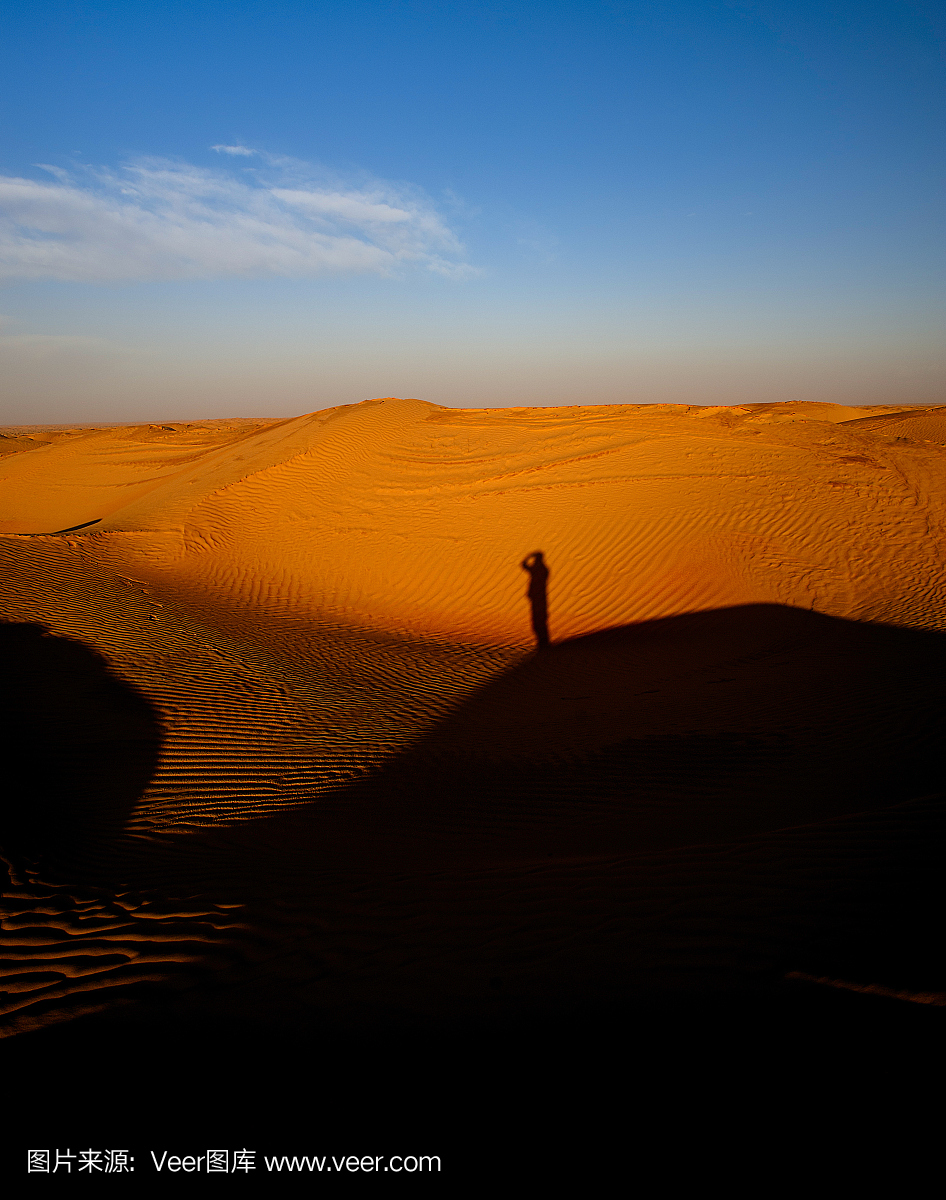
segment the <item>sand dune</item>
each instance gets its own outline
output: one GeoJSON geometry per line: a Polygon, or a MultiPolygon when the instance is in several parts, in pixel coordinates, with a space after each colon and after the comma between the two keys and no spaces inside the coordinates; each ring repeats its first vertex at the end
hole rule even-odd
{"type": "Polygon", "coordinates": [[[25,784],[6,801],[0,837],[11,871],[4,916],[6,1032],[22,1032],[91,1011],[255,1014],[257,1019],[375,1021],[406,1013],[445,1016],[775,985],[788,974],[927,996],[944,991],[921,918],[910,937],[882,934],[903,896],[931,886],[942,821],[939,766],[946,593],[946,410],[816,404],[460,410],[390,397],[286,420],[2,431],[0,468],[7,761],[25,766],[25,784]],[[552,646],[536,654],[532,628],[542,593],[552,646]],[[549,578],[531,585],[524,558],[542,552],[549,578]]]}

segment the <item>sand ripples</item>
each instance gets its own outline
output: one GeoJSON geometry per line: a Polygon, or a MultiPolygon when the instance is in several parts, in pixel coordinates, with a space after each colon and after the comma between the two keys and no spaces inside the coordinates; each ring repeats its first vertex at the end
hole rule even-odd
{"type": "Polygon", "coordinates": [[[462,412],[389,399],[286,421],[78,434],[26,446],[0,488],[19,488],[13,533],[0,537],[4,574],[4,650],[23,685],[8,689],[7,754],[34,782],[35,803],[5,810],[12,878],[3,903],[5,1030],[16,1032],[85,1012],[152,1003],[191,1012],[331,1013],[462,1012],[713,987],[754,987],[790,973],[936,995],[919,939],[863,936],[909,907],[895,889],[928,888],[943,809],[938,788],[946,529],[942,413],[878,410],[852,420],[833,406],[647,407],[462,412]],[[524,556],[544,553],[552,650],[533,655],[524,556]],[[90,529],[49,537],[90,514],[105,518],[90,529]]]}

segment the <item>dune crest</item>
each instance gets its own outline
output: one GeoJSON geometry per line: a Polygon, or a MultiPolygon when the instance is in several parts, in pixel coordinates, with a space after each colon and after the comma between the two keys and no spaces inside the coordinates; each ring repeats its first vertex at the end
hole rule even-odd
{"type": "Polygon", "coordinates": [[[945,616],[940,542],[928,534],[944,520],[940,478],[946,453],[946,410],[884,410],[796,404],[703,409],[680,406],[614,406],[548,409],[458,410],[388,397],[281,422],[86,431],[7,460],[0,501],[8,532],[50,533],[82,526],[81,552],[109,569],[132,574],[182,598],[204,597],[285,617],[293,614],[454,641],[525,645],[531,640],[519,561],[540,549],[549,567],[549,622],[553,641],[618,625],[734,604],[768,602],[810,608],[837,616],[936,626],[945,616]]]}

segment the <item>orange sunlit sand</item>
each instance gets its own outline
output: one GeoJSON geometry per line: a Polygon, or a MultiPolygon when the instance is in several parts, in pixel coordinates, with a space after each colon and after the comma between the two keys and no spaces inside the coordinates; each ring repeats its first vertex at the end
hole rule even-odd
{"type": "Polygon", "coordinates": [[[16,1033],[114,1007],[265,1020],[442,1018],[782,986],[787,977],[936,997],[943,987],[920,936],[876,933],[903,879],[925,880],[941,817],[939,756],[946,593],[946,408],[788,403],[713,408],[661,405],[459,410],[389,397],[285,420],[222,420],[114,427],[7,428],[0,433],[0,511],[8,763],[25,766],[24,782],[7,797],[0,837],[12,870],[3,935],[9,950],[4,1032],[16,1033]]]}

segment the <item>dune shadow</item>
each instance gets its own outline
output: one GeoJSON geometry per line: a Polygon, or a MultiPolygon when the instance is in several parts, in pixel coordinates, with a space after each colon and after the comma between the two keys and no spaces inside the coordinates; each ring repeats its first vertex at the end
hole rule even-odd
{"type": "Polygon", "coordinates": [[[502,864],[660,852],[678,847],[725,842],[891,806],[941,788],[944,703],[940,681],[946,661],[946,636],[933,632],[854,622],[777,605],[752,605],[673,617],[612,629],[554,644],[488,682],[418,741],[374,773],[293,811],[187,836],[193,854],[138,845],[135,862],[120,866],[157,879],[170,867],[184,878],[191,867],[205,883],[244,877],[263,893],[339,874],[381,878],[405,872],[490,868],[502,864]]]}
{"type": "MultiPolygon", "coordinates": [[[[227,863],[245,853],[258,880],[272,854],[273,887],[293,873],[352,871],[393,873],[536,859],[637,853],[741,838],[895,804],[941,788],[944,699],[940,682],[946,662],[946,636],[936,632],[854,622],[778,605],[751,605],[671,617],[612,629],[556,643],[488,682],[424,736],[373,774],[319,797],[305,808],[199,834],[207,848],[218,842],[227,863]]],[[[115,825],[151,771],[158,744],[142,700],[127,691],[122,712],[127,748],[109,785],[115,825]]],[[[73,701],[63,692],[56,701],[55,725],[72,739],[66,755],[97,781],[107,779],[112,768],[68,723],[73,701]]],[[[106,678],[100,662],[93,678],[106,678]]]]}
{"type": "Polygon", "coordinates": [[[134,806],[154,773],[163,735],[154,705],[114,673],[101,655],[75,638],[51,635],[43,624],[0,624],[3,759],[11,773],[0,817],[0,842],[8,853],[44,862],[85,862],[91,847],[118,838],[134,806]]]}
{"type": "MultiPolygon", "coordinates": [[[[117,839],[108,873],[98,860],[88,868],[102,884],[207,897],[239,911],[253,937],[268,945],[263,965],[232,976],[231,1014],[305,1025],[316,1010],[342,1023],[371,1023],[401,1012],[487,1013],[502,1000],[524,1011],[569,1000],[592,1004],[720,987],[752,987],[790,971],[930,983],[933,910],[929,902],[942,839],[942,802],[921,799],[941,787],[946,637],[937,633],[853,622],[777,605],[749,605],[630,625],[557,643],[491,680],[417,742],[372,775],[289,813],[174,837],[117,839]]],[[[76,802],[58,817],[53,767],[45,782],[48,812],[38,836],[80,827],[82,814],[112,830],[152,770],[158,734],[139,698],[130,700],[96,657],[74,643],[47,649],[40,631],[22,631],[7,638],[61,690],[53,701],[29,695],[33,757],[57,729],[76,802]],[[85,750],[85,736],[69,727],[70,713],[94,693],[89,737],[114,715],[125,741],[119,758],[85,750]],[[103,763],[111,800],[103,817],[87,789],[103,763]]],[[[195,1004],[212,1023],[224,1001],[223,983],[195,1004]]]]}
{"type": "Polygon", "coordinates": [[[599,632],[555,644],[494,679],[369,783],[322,806],[325,820],[344,809],[353,817],[365,852],[374,843],[416,858],[514,858],[630,852],[735,838],[893,804],[942,786],[943,698],[939,681],[946,658],[946,638],[940,633],[853,622],[777,605],[754,605],[672,617],[599,632]]]}

